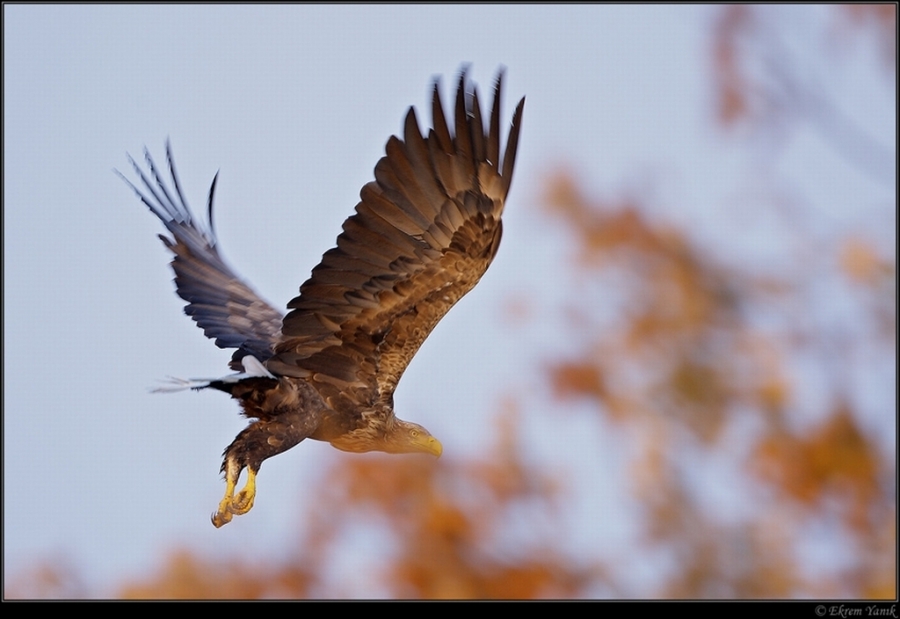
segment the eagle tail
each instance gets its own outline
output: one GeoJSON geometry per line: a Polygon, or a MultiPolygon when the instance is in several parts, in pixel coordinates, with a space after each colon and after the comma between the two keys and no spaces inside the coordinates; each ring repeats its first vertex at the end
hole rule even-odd
{"type": "Polygon", "coordinates": [[[169,376],[165,380],[165,385],[152,389],[153,393],[172,393],[189,389],[200,390],[211,387],[229,391],[229,389],[222,389],[223,386],[231,385],[249,378],[262,377],[276,379],[274,375],[270,373],[262,363],[251,355],[246,355],[241,360],[244,371],[219,378],[203,379],[187,379],[169,376]]]}

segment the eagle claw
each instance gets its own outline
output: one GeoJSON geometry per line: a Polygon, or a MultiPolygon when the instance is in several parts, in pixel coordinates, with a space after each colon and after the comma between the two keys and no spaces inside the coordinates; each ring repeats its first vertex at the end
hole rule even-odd
{"type": "Polygon", "coordinates": [[[250,492],[249,493],[246,488],[239,492],[237,496],[235,496],[227,510],[232,514],[237,515],[247,514],[253,506],[255,497],[255,490],[250,492]]]}
{"type": "Polygon", "coordinates": [[[234,515],[243,515],[251,510],[254,503],[256,491],[255,482],[256,472],[248,467],[248,478],[244,488],[234,495],[234,488],[236,479],[232,479],[229,474],[226,478],[226,492],[219,504],[218,510],[211,518],[213,524],[217,529],[231,521],[234,515]]]}
{"type": "Polygon", "coordinates": [[[221,506],[220,506],[219,510],[211,516],[211,520],[213,524],[216,528],[221,528],[225,524],[231,521],[232,515],[227,509],[223,510],[221,506]]]}
{"type": "Polygon", "coordinates": [[[231,500],[228,511],[235,515],[242,515],[248,513],[253,506],[256,492],[255,482],[256,472],[251,468],[247,467],[248,476],[247,481],[243,489],[238,492],[231,500]]]}

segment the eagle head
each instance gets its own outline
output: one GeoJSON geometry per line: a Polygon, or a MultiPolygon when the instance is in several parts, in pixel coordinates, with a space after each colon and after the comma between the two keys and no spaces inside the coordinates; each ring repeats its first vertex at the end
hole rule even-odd
{"type": "Polygon", "coordinates": [[[383,446],[380,450],[385,452],[398,454],[405,453],[426,453],[440,458],[442,452],[442,445],[438,439],[431,435],[429,431],[419,424],[404,421],[396,418],[390,430],[385,434],[383,446]]]}

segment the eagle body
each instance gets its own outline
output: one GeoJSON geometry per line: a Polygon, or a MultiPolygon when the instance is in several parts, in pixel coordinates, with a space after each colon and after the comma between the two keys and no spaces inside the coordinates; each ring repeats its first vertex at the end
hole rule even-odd
{"type": "Polygon", "coordinates": [[[131,159],[144,190],[122,177],[173,235],[160,237],[174,256],[172,263],[178,295],[187,302],[185,311],[219,347],[236,349],[229,366],[239,373],[217,379],[177,382],[175,388],[214,388],[237,398],[250,423],[224,452],[225,495],[212,519],[217,528],[251,509],[256,495],[255,478],[263,461],[309,438],[326,441],[342,451],[441,454],[442,446],[424,427],[395,417],[392,396],[404,371],[428,335],[453,305],[476,285],[496,255],[502,233],[501,217],[512,176],[525,98],[516,107],[502,159],[500,145],[500,101],[502,74],[497,79],[488,127],[483,125],[477,90],[467,95],[465,72],[459,78],[452,126],[444,113],[436,82],[432,99],[433,126],[422,136],[414,109],[407,111],[402,139],[393,135],[386,144],[386,154],[375,167],[375,180],[363,186],[355,213],[346,220],[334,248],[326,252],[283,315],[247,286],[222,259],[211,220],[215,178],[209,192],[207,225],[197,220],[184,199],[168,145],[166,149],[172,188],[165,182],[147,151],[148,175],[131,159]],[[242,470],[248,470],[246,487],[234,493],[242,470]]]}

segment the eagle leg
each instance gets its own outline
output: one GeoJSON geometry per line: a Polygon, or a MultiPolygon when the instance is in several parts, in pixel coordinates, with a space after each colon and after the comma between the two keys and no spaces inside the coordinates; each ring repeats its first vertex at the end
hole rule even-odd
{"type": "Polygon", "coordinates": [[[247,481],[244,487],[233,499],[229,508],[230,512],[235,515],[242,515],[247,513],[253,507],[256,491],[255,478],[256,480],[256,472],[251,467],[247,467],[248,475],[247,481]]]}
{"type": "Polygon", "coordinates": [[[228,458],[225,465],[226,479],[226,489],[224,498],[220,501],[217,512],[211,517],[214,527],[219,528],[232,520],[233,515],[242,515],[248,512],[252,507],[255,496],[255,471],[248,467],[248,482],[235,498],[234,493],[239,476],[243,467],[233,458],[228,458]]]}
{"type": "MultiPolygon", "coordinates": [[[[319,424],[320,418],[315,412],[309,413],[302,409],[283,413],[278,417],[258,420],[252,423],[242,431],[225,451],[221,470],[225,475],[226,487],[225,494],[220,502],[216,513],[212,515],[212,523],[218,528],[231,521],[234,515],[244,515],[253,508],[256,492],[256,477],[263,461],[291,448],[311,434],[319,424]],[[235,490],[241,473],[245,468],[248,475],[245,486],[236,494],[235,490]]],[[[248,415],[262,417],[267,411],[251,409],[248,415]]]]}

